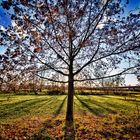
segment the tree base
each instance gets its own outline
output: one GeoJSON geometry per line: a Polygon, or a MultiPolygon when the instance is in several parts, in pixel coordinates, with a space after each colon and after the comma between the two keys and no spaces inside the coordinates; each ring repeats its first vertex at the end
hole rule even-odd
{"type": "Polygon", "coordinates": [[[75,132],[73,120],[72,122],[66,121],[65,126],[65,133],[64,140],[75,140],[75,132]]]}

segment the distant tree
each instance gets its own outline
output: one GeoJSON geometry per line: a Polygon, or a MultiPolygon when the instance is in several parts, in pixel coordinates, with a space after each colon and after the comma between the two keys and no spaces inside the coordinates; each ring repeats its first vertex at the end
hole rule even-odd
{"type": "Polygon", "coordinates": [[[118,76],[107,78],[109,79],[102,79],[101,81],[101,85],[103,88],[104,92],[108,94],[110,93],[113,94],[111,93],[117,94],[121,94],[123,90],[122,90],[118,87],[124,86],[125,85],[125,81],[124,76],[118,75],[118,76]]]}
{"type": "Polygon", "coordinates": [[[74,86],[74,82],[94,81],[119,75],[130,72],[131,69],[136,70],[140,65],[138,62],[140,51],[140,12],[132,12],[127,16],[122,16],[124,11],[125,3],[120,0],[48,0],[17,0],[13,1],[9,0],[2,3],[3,8],[8,9],[12,8],[13,12],[11,16],[12,21],[12,25],[3,32],[1,30],[1,44],[8,47],[11,59],[19,63],[22,67],[26,66],[26,68],[32,66],[32,62],[35,63],[38,71],[36,75],[50,81],[64,83],[68,83],[68,97],[67,104],[66,121],[73,122],[73,104],[74,86]],[[96,77],[96,72],[102,69],[115,69],[116,73],[113,74],[109,73],[96,77]],[[129,62],[132,65],[126,65],[118,70],[119,64],[125,61],[129,62]],[[41,71],[45,72],[44,76],[41,75],[41,71]]]}
{"type": "Polygon", "coordinates": [[[102,80],[102,84],[100,84],[104,87],[119,87],[124,85],[125,84],[125,80],[124,77],[123,77],[119,75],[120,76],[113,77],[106,79],[102,80]]]}
{"type": "Polygon", "coordinates": [[[138,85],[140,85],[140,73],[138,71],[137,75],[137,79],[139,83],[138,85]]]}

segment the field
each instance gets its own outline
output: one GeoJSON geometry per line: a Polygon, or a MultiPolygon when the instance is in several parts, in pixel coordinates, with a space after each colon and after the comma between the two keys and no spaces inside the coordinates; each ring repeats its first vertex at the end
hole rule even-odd
{"type": "MultiPolygon", "coordinates": [[[[67,96],[65,95],[58,96],[36,95],[8,95],[0,94],[0,140],[10,139],[13,140],[19,140],[30,139],[34,140],[57,139],[64,139],[66,127],[65,122],[65,117],[67,96]]],[[[75,135],[75,139],[82,140],[97,139],[95,140],[106,139],[119,139],[124,140],[130,139],[134,139],[140,140],[140,96],[130,97],[115,96],[103,95],[102,96],[88,95],[86,96],[78,95],[74,97],[74,114],[75,122],[74,120],[75,135]]]]}

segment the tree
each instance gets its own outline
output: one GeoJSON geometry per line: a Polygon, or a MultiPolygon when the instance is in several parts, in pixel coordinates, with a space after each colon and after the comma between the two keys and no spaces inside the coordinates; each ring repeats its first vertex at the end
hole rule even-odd
{"type": "Polygon", "coordinates": [[[97,80],[121,75],[127,72],[131,72],[132,68],[134,70],[140,66],[138,62],[140,49],[140,22],[139,18],[140,14],[139,12],[132,12],[127,16],[122,17],[124,4],[119,0],[43,0],[17,0],[13,1],[9,0],[2,3],[3,8],[8,9],[13,8],[13,12],[11,16],[12,24],[9,28],[5,29],[5,32],[1,31],[2,41],[1,39],[1,44],[8,47],[10,49],[11,59],[20,62],[25,62],[27,68],[31,66],[33,61],[37,68],[36,71],[38,76],[53,82],[68,83],[68,96],[66,118],[66,122],[73,122],[73,106],[74,86],[74,82],[92,81],[97,81],[97,80]],[[115,69],[117,73],[107,73],[103,76],[96,77],[96,73],[100,69],[115,69]],[[126,65],[119,69],[118,68],[122,61],[126,60],[132,65],[126,65]],[[45,72],[45,76],[41,76],[42,71],[45,72]]]}

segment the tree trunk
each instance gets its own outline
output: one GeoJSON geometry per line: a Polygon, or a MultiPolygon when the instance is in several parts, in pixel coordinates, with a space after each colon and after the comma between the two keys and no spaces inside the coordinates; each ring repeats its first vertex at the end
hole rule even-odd
{"type": "Polygon", "coordinates": [[[68,90],[68,95],[67,108],[66,117],[66,121],[73,123],[73,103],[74,89],[74,85],[73,74],[71,74],[73,73],[69,74],[68,90]]]}
{"type": "Polygon", "coordinates": [[[67,106],[66,119],[66,123],[65,138],[63,139],[67,140],[68,139],[75,140],[75,133],[73,119],[74,121],[73,108],[73,100],[74,96],[73,98],[74,94],[74,84],[73,73],[69,73],[69,77],[68,88],[68,93],[67,106]]]}

